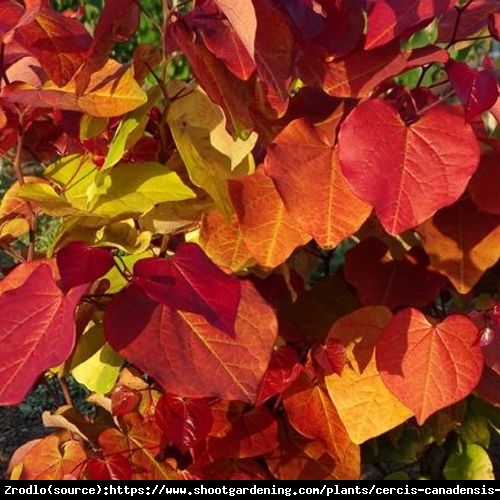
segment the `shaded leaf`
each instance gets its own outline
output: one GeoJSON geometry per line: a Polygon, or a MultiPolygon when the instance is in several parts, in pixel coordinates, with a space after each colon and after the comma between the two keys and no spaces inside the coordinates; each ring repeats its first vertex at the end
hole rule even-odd
{"type": "Polygon", "coordinates": [[[131,413],[123,416],[120,429],[108,428],[99,435],[99,443],[105,456],[120,455],[127,457],[132,467],[132,479],[137,480],[161,480],[178,479],[177,474],[170,465],[159,462],[156,458],[160,451],[161,431],[154,421],[144,419],[137,413],[131,413]]]}
{"type": "Polygon", "coordinates": [[[459,293],[468,293],[487,269],[495,264],[500,256],[500,216],[480,212],[470,200],[463,200],[458,203],[440,210],[434,217],[418,227],[418,231],[422,238],[423,246],[428,254],[433,267],[447,276],[459,293]]]}
{"type": "Polygon", "coordinates": [[[420,247],[412,247],[399,261],[388,256],[388,246],[377,238],[372,237],[362,241],[346,253],[344,269],[346,280],[351,284],[355,286],[360,298],[365,305],[385,305],[391,309],[400,306],[424,306],[432,301],[447,282],[443,276],[430,268],[427,256],[420,247]]]}
{"type": "Polygon", "coordinates": [[[359,104],[342,124],[339,135],[339,154],[342,171],[347,181],[356,194],[375,208],[376,213],[385,229],[391,234],[398,234],[423,222],[441,208],[451,204],[459,198],[478,165],[479,159],[478,143],[472,130],[460,117],[448,110],[446,106],[437,106],[431,109],[414,123],[407,125],[389,103],[378,99],[359,104]],[[381,137],[388,138],[381,142],[381,137]],[[369,171],[370,177],[364,174],[369,171]]]}
{"type": "Polygon", "coordinates": [[[401,35],[404,35],[407,30],[416,31],[423,27],[436,17],[452,8],[455,0],[377,0],[372,3],[372,8],[369,12],[368,17],[368,27],[365,45],[366,49],[372,49],[388,42],[401,35]]]}
{"type": "Polygon", "coordinates": [[[386,327],[376,346],[376,363],[383,380],[392,393],[414,413],[419,424],[423,424],[431,414],[464,398],[474,389],[479,381],[483,368],[483,356],[478,343],[478,330],[471,320],[464,316],[450,315],[440,323],[429,321],[419,310],[408,308],[396,314],[386,327]]]}
{"type": "Polygon", "coordinates": [[[265,267],[273,268],[284,262],[297,247],[308,242],[309,238],[291,217],[273,184],[271,178],[266,175],[263,170],[259,169],[252,175],[239,180],[233,180],[229,182],[229,191],[240,225],[241,234],[246,245],[259,264],[265,267]]]}
{"type": "Polygon", "coordinates": [[[451,480],[490,480],[495,479],[492,463],[488,454],[482,447],[476,444],[467,443],[462,451],[456,452],[449,456],[444,467],[443,473],[446,479],[451,480]]]}
{"type": "Polygon", "coordinates": [[[255,261],[243,240],[238,220],[235,214],[233,214],[230,221],[226,221],[222,214],[217,211],[213,211],[204,214],[201,223],[199,243],[201,247],[214,263],[223,268],[227,268],[235,273],[253,265],[255,261]]]}
{"type": "Polygon", "coordinates": [[[300,225],[309,234],[324,248],[333,248],[341,241],[355,233],[371,213],[371,207],[362,201],[354,194],[342,175],[336,150],[333,145],[334,137],[327,141],[320,136],[320,130],[305,119],[292,121],[269,146],[264,168],[266,173],[272,178],[289,213],[300,225]]]}
{"type": "Polygon", "coordinates": [[[256,397],[258,386],[269,362],[277,331],[277,321],[271,307],[261,299],[250,283],[242,281],[242,293],[235,325],[235,335],[234,339],[211,325],[202,316],[172,310],[149,299],[134,283],[112,301],[107,310],[104,323],[107,340],[119,353],[155,378],[163,387],[166,392],[172,392],[184,397],[218,397],[224,399],[237,399],[252,402],[256,397]]]}
{"type": "Polygon", "coordinates": [[[375,347],[379,338],[392,316],[388,308],[382,307],[363,307],[337,320],[329,333],[329,339],[337,339],[345,345],[347,362],[341,374],[328,375],[325,379],[328,392],[351,439],[359,444],[390,430],[407,420],[413,414],[386,387],[377,368],[375,358],[375,347]]]}
{"type": "Polygon", "coordinates": [[[61,287],[64,293],[79,285],[92,283],[105,274],[114,266],[114,260],[110,249],[98,248],[89,246],[85,243],[76,241],[67,244],[57,252],[56,260],[61,278],[61,287]]]}
{"type": "Polygon", "coordinates": [[[451,62],[447,67],[448,76],[453,87],[465,110],[465,117],[469,122],[478,115],[492,107],[495,103],[499,95],[496,78],[494,72],[488,68],[480,71],[469,67],[466,63],[458,62],[451,62]]]}
{"type": "Polygon", "coordinates": [[[87,467],[87,471],[91,480],[132,480],[132,466],[126,457],[120,454],[114,454],[101,458],[91,458],[88,462],[87,467]]]}
{"type": "MultiPolygon", "coordinates": [[[[323,443],[318,440],[309,440],[295,433],[285,434],[283,431],[280,436],[280,445],[275,451],[265,457],[269,469],[275,478],[281,480],[335,480],[339,479],[336,470],[336,462],[334,458],[328,451],[323,443]]],[[[352,478],[356,477],[356,471],[353,471],[352,478]]]]}
{"type": "Polygon", "coordinates": [[[196,460],[203,462],[207,460],[213,461],[219,458],[236,457],[241,458],[256,457],[272,451],[278,446],[278,423],[271,411],[264,407],[248,409],[241,403],[220,402],[213,407],[214,423],[206,441],[195,453],[196,460]]]}
{"type": "Polygon", "coordinates": [[[500,155],[494,152],[489,152],[482,155],[479,167],[470,181],[468,187],[468,193],[476,206],[479,210],[500,216],[500,198],[498,194],[500,191],[500,155]]]}
{"type": "Polygon", "coordinates": [[[133,0],[106,0],[100,12],[99,20],[98,20],[93,33],[93,40],[84,63],[80,69],[76,77],[76,92],[79,96],[84,92],[90,81],[91,75],[105,66],[109,55],[115,43],[123,43],[131,37],[138,27],[140,15],[140,6],[133,0]]]}
{"type": "Polygon", "coordinates": [[[283,403],[289,420],[294,429],[304,436],[322,442],[328,452],[335,460],[335,469],[333,473],[336,479],[354,479],[359,477],[360,457],[360,451],[358,446],[352,443],[340,418],[334,406],[325,389],[319,385],[314,385],[304,373],[285,394],[283,399],[283,403]]]}
{"type": "Polygon", "coordinates": [[[226,274],[211,262],[198,245],[191,243],[182,243],[177,247],[175,255],[170,259],[154,258],[138,260],[134,265],[134,275],[133,280],[150,298],[168,306],[174,310],[196,313],[201,315],[211,324],[229,335],[234,337],[234,327],[241,295],[241,286],[239,280],[232,276],[226,274]]]}

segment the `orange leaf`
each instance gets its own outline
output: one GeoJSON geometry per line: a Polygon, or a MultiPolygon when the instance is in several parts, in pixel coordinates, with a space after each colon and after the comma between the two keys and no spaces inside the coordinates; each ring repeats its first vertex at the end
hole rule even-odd
{"type": "Polygon", "coordinates": [[[337,479],[357,479],[359,475],[360,459],[360,451],[358,446],[352,443],[340,418],[334,406],[325,389],[318,385],[314,385],[304,373],[285,394],[283,401],[286,412],[291,425],[301,434],[306,437],[320,441],[325,445],[327,451],[334,459],[336,464],[334,474],[337,479]]]}
{"type": "Polygon", "coordinates": [[[500,256],[500,216],[480,212],[470,200],[464,200],[441,210],[432,218],[418,227],[418,231],[421,236],[424,248],[428,254],[433,267],[448,277],[459,293],[468,293],[487,269],[495,264],[500,256]]]}
{"type": "MultiPolygon", "coordinates": [[[[318,61],[316,65],[305,68],[305,74],[301,76],[308,85],[321,86],[329,95],[346,98],[350,97],[357,98],[368,97],[373,90],[384,81],[414,67],[433,62],[447,62],[449,57],[447,52],[431,46],[409,52],[401,52],[399,40],[369,51],[363,50],[362,46],[349,53],[347,57],[335,58],[330,62],[318,61]]],[[[306,59],[305,64],[310,66],[310,60],[306,59]]]]}
{"type": "MultiPolygon", "coordinates": [[[[281,480],[334,480],[339,479],[336,469],[336,461],[328,451],[322,442],[307,439],[295,433],[283,434],[280,439],[280,445],[275,451],[265,457],[269,469],[275,478],[281,480]]],[[[359,476],[359,470],[353,470],[351,477],[359,476]]]]}
{"type": "Polygon", "coordinates": [[[111,302],[107,310],[104,325],[107,339],[115,350],[156,379],[163,387],[166,392],[171,392],[183,397],[215,397],[253,402],[257,394],[258,387],[269,362],[277,331],[277,321],[273,311],[249,282],[241,281],[242,293],[235,325],[235,337],[231,338],[227,334],[211,325],[200,315],[171,310],[168,306],[156,303],[143,294],[137,286],[131,285],[111,302]]]}
{"type": "Polygon", "coordinates": [[[242,179],[229,181],[229,191],[240,225],[242,236],[248,248],[259,264],[265,267],[273,268],[284,262],[297,247],[307,243],[310,239],[290,216],[271,179],[264,173],[262,169],[258,169],[255,173],[242,179]]]}
{"type": "Polygon", "coordinates": [[[392,316],[388,308],[380,307],[364,307],[336,321],[329,333],[329,338],[340,339],[346,348],[347,362],[341,375],[334,374],[324,377],[328,392],[352,441],[358,444],[390,430],[410,418],[413,414],[386,387],[377,368],[375,358],[375,345],[392,316]]]}
{"type": "Polygon", "coordinates": [[[156,458],[160,451],[160,445],[162,433],[154,421],[147,420],[137,413],[131,413],[123,416],[121,429],[110,428],[103,431],[99,436],[99,443],[102,448],[104,455],[122,454],[128,457],[132,467],[132,479],[161,480],[178,479],[177,473],[172,469],[170,465],[159,462],[156,458]]]}
{"type": "Polygon", "coordinates": [[[133,68],[119,65],[115,60],[108,60],[107,64],[100,70],[92,74],[89,85],[82,95],[77,95],[75,77],[65,87],[58,87],[50,81],[46,82],[42,87],[38,88],[18,82],[4,87],[1,97],[10,102],[19,103],[35,107],[55,107],[61,109],[79,111],[98,117],[109,117],[122,115],[137,108],[146,102],[147,98],[135,80],[133,74],[133,68]]]}
{"type": "Polygon", "coordinates": [[[428,417],[440,409],[448,406],[464,398],[471,393],[479,381],[483,368],[483,355],[478,344],[478,329],[470,319],[464,316],[454,315],[449,316],[440,323],[432,322],[416,309],[407,308],[395,315],[386,327],[376,346],[376,358],[377,366],[384,382],[393,394],[406,406],[412,410],[419,424],[423,424],[428,417]]]}
{"type": "Polygon", "coordinates": [[[25,480],[63,480],[68,474],[77,478],[87,459],[85,451],[79,442],[72,440],[61,443],[60,439],[57,435],[53,434],[42,439],[34,446],[28,452],[24,458],[21,478],[25,480]]]}
{"type": "Polygon", "coordinates": [[[320,130],[306,119],[299,119],[293,121],[280,133],[269,147],[265,162],[265,171],[273,179],[290,215],[297,220],[301,227],[315,239],[321,247],[333,248],[341,241],[356,232],[371,213],[371,207],[356,196],[346,182],[341,172],[337,152],[332,143],[334,138],[329,142],[321,137],[320,130]]]}
{"type": "Polygon", "coordinates": [[[201,223],[199,243],[201,247],[214,263],[223,268],[229,269],[235,273],[247,267],[251,266],[255,262],[246,245],[242,237],[239,223],[236,215],[233,215],[230,221],[226,221],[222,214],[218,210],[204,215],[201,223]]]}

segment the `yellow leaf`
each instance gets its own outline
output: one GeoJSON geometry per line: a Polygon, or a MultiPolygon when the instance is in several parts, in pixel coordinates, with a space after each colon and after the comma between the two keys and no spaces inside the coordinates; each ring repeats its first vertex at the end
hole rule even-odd
{"type": "Polygon", "coordinates": [[[100,394],[104,394],[111,391],[118,377],[124,359],[114,351],[105,340],[102,325],[95,324],[86,331],[78,343],[78,344],[71,360],[71,368],[74,378],[80,383],[87,387],[91,391],[100,394]]]}
{"type": "Polygon", "coordinates": [[[405,421],[413,415],[386,387],[377,369],[375,357],[375,345],[384,328],[389,322],[392,315],[388,308],[381,306],[372,306],[359,309],[337,320],[328,334],[328,338],[338,338],[346,347],[347,362],[341,375],[334,374],[324,377],[328,392],[350,437],[354,443],[360,444],[369,439],[392,429],[405,421]]]}
{"type": "Polygon", "coordinates": [[[229,142],[230,138],[221,139],[221,132],[214,131],[224,120],[224,116],[220,108],[211,101],[198,87],[172,102],[167,119],[178,150],[187,169],[192,182],[206,191],[213,199],[218,209],[222,212],[224,216],[229,217],[233,211],[229,197],[227,185],[227,179],[234,179],[251,174],[255,168],[253,157],[250,153],[256,139],[254,135],[247,141],[240,140],[234,141],[231,147],[224,146],[223,141],[229,142]],[[216,143],[224,152],[219,151],[212,143],[212,133],[215,133],[216,143]]]}
{"type": "Polygon", "coordinates": [[[8,219],[0,222],[0,241],[3,243],[8,243],[29,232],[29,225],[28,221],[24,218],[15,218],[13,219],[8,219]]]}

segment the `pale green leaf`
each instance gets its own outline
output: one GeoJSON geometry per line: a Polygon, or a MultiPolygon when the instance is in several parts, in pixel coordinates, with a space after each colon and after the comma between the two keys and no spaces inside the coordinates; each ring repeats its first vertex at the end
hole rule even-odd
{"type": "Polygon", "coordinates": [[[443,473],[446,479],[453,480],[489,480],[494,479],[493,468],[492,463],[488,454],[482,447],[476,444],[466,444],[461,452],[457,452],[450,455],[445,465],[443,473]]]}

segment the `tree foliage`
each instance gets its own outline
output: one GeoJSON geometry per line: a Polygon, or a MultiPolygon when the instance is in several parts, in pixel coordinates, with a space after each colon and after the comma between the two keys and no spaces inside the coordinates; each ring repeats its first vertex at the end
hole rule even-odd
{"type": "Polygon", "coordinates": [[[82,20],[83,10],[59,12],[45,0],[3,0],[0,6],[0,153],[17,176],[0,204],[0,248],[11,260],[0,283],[0,348],[0,405],[19,404],[43,377],[56,376],[66,390],[70,374],[88,389],[94,415],[82,415],[69,403],[43,419],[58,431],[21,447],[11,459],[10,477],[28,479],[160,479],[197,478],[356,479],[367,463],[397,462],[402,465],[420,460],[423,477],[492,478],[492,465],[487,453],[491,432],[500,426],[500,316],[499,295],[500,217],[500,115],[498,57],[493,48],[500,31],[500,7],[495,0],[406,0],[197,0],[179,8],[172,2],[105,1],[91,34],[82,20]],[[60,221],[55,238],[43,253],[37,244],[39,220],[46,215],[60,221]],[[112,59],[116,46],[132,38],[139,41],[129,61],[112,59]],[[156,32],[145,43],[144,23],[156,32]]]}

